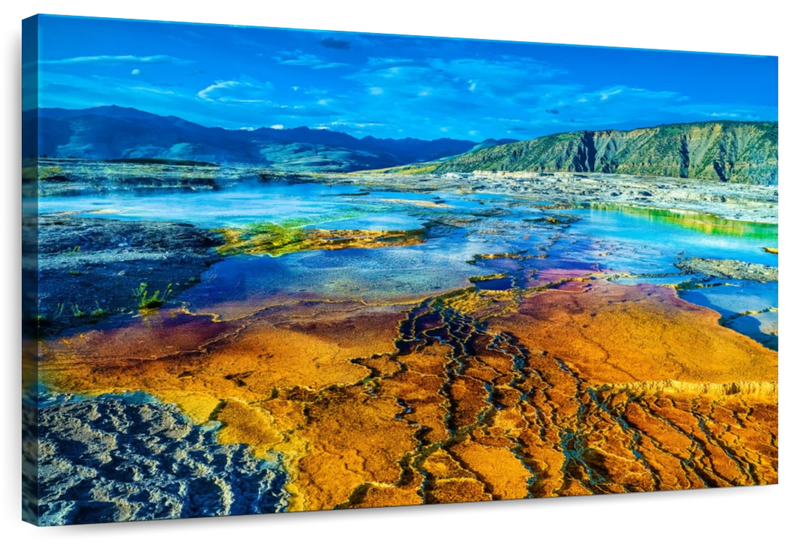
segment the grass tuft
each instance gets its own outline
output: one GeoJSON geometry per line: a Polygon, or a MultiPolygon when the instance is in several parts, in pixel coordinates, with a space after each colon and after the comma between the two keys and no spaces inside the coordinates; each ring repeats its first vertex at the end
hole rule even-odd
{"type": "Polygon", "coordinates": [[[133,295],[138,301],[138,308],[141,310],[149,310],[161,307],[169,298],[173,291],[171,290],[172,283],[168,284],[162,295],[162,291],[158,290],[151,294],[147,291],[148,285],[147,283],[141,283],[139,287],[133,290],[133,295]]]}

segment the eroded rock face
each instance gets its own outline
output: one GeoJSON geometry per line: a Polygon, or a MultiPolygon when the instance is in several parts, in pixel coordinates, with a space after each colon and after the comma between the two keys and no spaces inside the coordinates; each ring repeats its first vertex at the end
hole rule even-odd
{"type": "MultiPolygon", "coordinates": [[[[170,348],[147,344],[148,331],[100,332],[44,346],[41,378],[54,389],[95,393],[141,389],[180,407],[198,423],[217,421],[224,425],[216,437],[222,444],[250,445],[257,456],[281,463],[288,473],[289,510],[304,510],[763,484],[777,483],[777,354],[719,325],[717,313],[679,300],[670,287],[622,286],[578,276],[572,282],[561,273],[534,287],[497,292],[468,289],[407,306],[382,306],[359,303],[291,303],[206,329],[203,315],[167,318],[158,326],[173,338],[170,348]]],[[[104,436],[85,435],[76,441],[83,449],[103,444],[104,436]]]]}
{"type": "Polygon", "coordinates": [[[195,426],[173,405],[150,402],[135,395],[109,395],[97,398],[83,400],[49,396],[39,398],[44,405],[39,412],[39,461],[40,525],[51,525],[277,512],[285,508],[287,496],[282,489],[285,478],[282,472],[252,455],[250,447],[240,444],[217,444],[213,429],[195,426]]]}
{"type": "Polygon", "coordinates": [[[440,173],[496,170],[514,172],[551,172],[555,171],[611,173],[664,176],[767,185],[778,185],[778,158],[777,122],[730,122],[726,121],[667,125],[626,131],[587,131],[564,133],[492,147],[465,154],[442,163],[434,172],[440,173]]]}

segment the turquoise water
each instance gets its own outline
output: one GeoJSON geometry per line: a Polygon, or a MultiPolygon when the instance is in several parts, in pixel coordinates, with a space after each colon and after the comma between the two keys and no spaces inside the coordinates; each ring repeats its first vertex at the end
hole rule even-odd
{"type": "Polygon", "coordinates": [[[333,215],[338,216],[345,213],[364,213],[357,204],[349,204],[360,197],[339,197],[338,195],[355,192],[353,187],[316,184],[291,185],[274,183],[265,185],[254,182],[219,191],[165,191],[138,193],[124,192],[93,195],[44,197],[39,199],[39,213],[68,212],[78,212],[93,216],[112,219],[172,221],[189,222],[197,226],[206,228],[239,227],[258,221],[282,221],[298,217],[323,220],[333,215]]]}
{"type": "MultiPolygon", "coordinates": [[[[479,289],[500,289],[528,285],[540,271],[550,268],[616,272],[634,276],[617,280],[628,283],[676,284],[691,279],[673,265],[678,259],[692,257],[732,259],[777,266],[779,256],[765,252],[763,247],[778,247],[777,226],[729,221],[705,214],[625,207],[548,211],[506,195],[427,193],[384,191],[356,186],[249,182],[220,191],[139,193],[109,193],[98,196],[41,197],[40,213],[69,212],[120,220],[182,221],[206,228],[242,227],[255,222],[282,222],[300,219],[309,227],[335,229],[400,230],[427,228],[428,238],[423,244],[401,247],[298,252],[275,257],[264,255],[234,256],[211,266],[198,285],[180,294],[188,308],[233,317],[279,302],[300,299],[409,301],[471,285],[468,278],[504,272],[506,279],[478,282],[479,289]],[[475,259],[476,255],[512,253],[523,258],[475,259]]],[[[717,310],[725,320],[735,313],[777,306],[777,285],[734,281],[735,285],[680,292],[685,300],[717,310]]],[[[771,312],[730,320],[729,326],[777,350],[777,337],[768,333],[777,329],[777,313],[771,312]]]]}
{"type": "Polygon", "coordinates": [[[757,235],[741,235],[711,228],[706,232],[675,222],[660,220],[657,215],[632,214],[617,210],[578,209],[569,212],[581,218],[571,229],[573,234],[583,235],[597,240],[598,248],[606,248],[614,252],[603,263],[610,268],[645,273],[656,273],[665,271],[678,257],[699,257],[717,259],[732,259],[777,266],[779,256],[764,251],[764,247],[778,247],[777,225],[764,225],[757,229],[757,235]]]}

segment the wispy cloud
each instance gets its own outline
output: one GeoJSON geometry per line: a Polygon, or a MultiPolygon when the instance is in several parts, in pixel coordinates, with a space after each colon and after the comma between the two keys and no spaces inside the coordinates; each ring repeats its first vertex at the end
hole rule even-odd
{"type": "Polygon", "coordinates": [[[367,61],[367,65],[372,67],[399,64],[403,64],[414,63],[413,59],[405,58],[399,58],[377,57],[369,57],[367,61]]]}
{"type": "Polygon", "coordinates": [[[266,102],[265,93],[272,88],[270,82],[258,82],[247,79],[241,80],[219,80],[201,90],[197,93],[197,97],[205,101],[210,102],[247,103],[252,104],[266,102]]]}
{"type": "Polygon", "coordinates": [[[688,120],[721,118],[740,119],[769,118],[771,112],[755,110],[749,106],[736,107],[724,104],[693,106],[691,98],[677,91],[620,85],[590,88],[586,83],[576,83],[574,75],[559,67],[533,58],[507,55],[483,58],[436,58],[412,59],[373,56],[356,72],[343,76],[362,85],[360,95],[353,95],[350,102],[359,104],[351,108],[345,100],[340,107],[352,119],[379,111],[387,127],[413,127],[429,135],[447,128],[450,134],[462,137],[484,134],[498,137],[506,135],[522,138],[569,130],[643,126],[662,123],[667,119],[688,120]]]}
{"type": "MultiPolygon", "coordinates": [[[[174,114],[196,122],[242,129],[257,126],[308,126],[344,130],[355,135],[436,137],[471,138],[528,138],[556,132],[585,129],[628,128],[673,122],[720,119],[775,119],[778,107],[707,83],[706,87],[661,75],[651,66],[606,61],[596,52],[585,56],[567,48],[556,56],[551,49],[481,42],[313,32],[299,33],[261,29],[176,28],[162,39],[163,48],[150,41],[129,41],[149,48],[123,50],[140,55],[111,55],[105,44],[79,49],[72,57],[42,61],[40,84],[43,103],[63,107],[116,103],[165,114],[174,114]],[[218,54],[193,61],[192,47],[202,39],[206,45],[214,39],[223,44],[218,54]],[[268,74],[275,86],[244,74],[268,74]],[[597,58],[592,70],[585,70],[589,58],[597,58]],[[160,51],[173,55],[145,55],[141,52],[160,51]]],[[[702,82],[705,75],[695,69],[695,79],[702,82]]],[[[76,51],[62,47],[48,51],[76,51]]]]}
{"type": "Polygon", "coordinates": [[[276,61],[283,65],[308,67],[312,69],[327,69],[347,66],[347,63],[331,62],[316,55],[304,52],[299,50],[293,51],[281,51],[280,54],[273,57],[276,61]]]}
{"type": "Polygon", "coordinates": [[[687,103],[676,105],[669,108],[670,112],[697,118],[724,119],[747,121],[753,121],[773,119],[777,119],[777,108],[765,107],[755,107],[750,105],[736,104],[713,104],[701,103],[697,104],[687,103]]]}
{"type": "Polygon", "coordinates": [[[203,89],[197,93],[197,96],[205,100],[213,101],[212,95],[216,90],[230,88],[239,85],[239,81],[218,81],[213,84],[203,89]]]}
{"type": "Polygon", "coordinates": [[[171,95],[175,94],[174,91],[162,89],[155,87],[134,86],[136,87],[131,87],[131,90],[149,92],[158,94],[171,95]]]}
{"type": "Polygon", "coordinates": [[[142,63],[145,64],[165,64],[182,65],[193,64],[195,61],[177,58],[172,56],[166,55],[137,56],[133,55],[99,55],[97,56],[85,56],[60,59],[43,60],[39,63],[52,65],[65,64],[80,64],[95,63],[118,64],[142,63]]]}

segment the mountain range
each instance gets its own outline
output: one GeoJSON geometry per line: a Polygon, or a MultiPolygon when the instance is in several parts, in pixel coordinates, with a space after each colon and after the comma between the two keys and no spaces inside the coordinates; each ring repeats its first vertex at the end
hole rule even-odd
{"type": "Polygon", "coordinates": [[[435,169],[434,173],[490,171],[523,172],[550,172],[557,171],[613,173],[703,179],[726,182],[774,185],[778,183],[778,122],[713,121],[709,122],[664,125],[627,131],[613,130],[568,132],[472,151],[443,162],[435,169]]]}
{"type": "Polygon", "coordinates": [[[288,129],[260,128],[253,130],[233,130],[199,125],[174,116],[160,116],[135,109],[116,106],[103,106],[86,109],[74,110],[55,108],[31,109],[23,118],[23,123],[39,121],[39,156],[108,159],[139,159],[154,158],[204,161],[218,164],[231,163],[259,164],[279,170],[306,171],[349,171],[380,168],[441,159],[458,155],[471,150],[508,141],[478,142],[445,138],[429,141],[412,138],[384,139],[368,136],[360,139],[341,132],[300,127],[288,129]]]}
{"type": "Polygon", "coordinates": [[[233,163],[255,164],[281,171],[338,172],[387,168],[418,163],[435,164],[434,173],[464,173],[480,171],[533,172],[571,171],[663,176],[770,185],[778,183],[778,123],[773,122],[718,121],[662,125],[625,131],[621,130],[580,131],[561,133],[524,141],[491,139],[480,142],[445,138],[428,141],[414,138],[384,139],[367,136],[359,139],[343,132],[305,128],[279,129],[263,127],[253,130],[233,130],[199,125],[174,116],[160,116],[132,108],[103,106],[78,110],[42,108],[24,113],[23,123],[38,122],[39,156],[108,159],[171,159],[201,161],[218,164],[233,163]]]}

